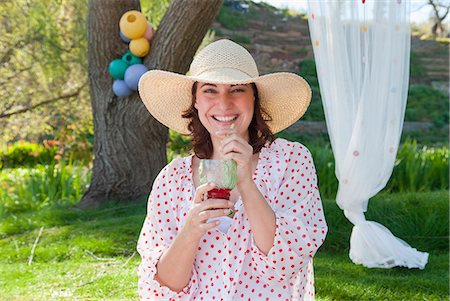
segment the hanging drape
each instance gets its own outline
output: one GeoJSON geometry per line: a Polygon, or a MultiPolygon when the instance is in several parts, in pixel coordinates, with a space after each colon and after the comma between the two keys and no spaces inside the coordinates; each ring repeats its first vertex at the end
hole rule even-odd
{"type": "Polygon", "coordinates": [[[348,219],[354,224],[350,241],[350,257],[353,262],[369,267],[389,268],[395,266],[403,266],[411,268],[424,268],[428,259],[428,254],[413,249],[404,241],[395,237],[388,229],[378,223],[366,220],[364,215],[369,199],[383,189],[391,176],[401,134],[408,90],[410,45],[409,1],[401,0],[340,0],[308,0],[309,12],[308,17],[310,32],[327,126],[336,164],[336,175],[339,181],[339,186],[336,201],[348,219]]]}

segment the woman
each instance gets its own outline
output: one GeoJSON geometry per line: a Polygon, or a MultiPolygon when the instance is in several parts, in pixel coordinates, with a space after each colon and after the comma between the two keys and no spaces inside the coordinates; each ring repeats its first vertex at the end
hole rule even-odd
{"type": "Polygon", "coordinates": [[[140,79],[139,92],[146,107],[157,120],[180,133],[192,135],[194,155],[174,160],[162,170],[155,181],[148,202],[148,211],[138,242],[138,250],[142,258],[139,268],[139,295],[141,300],[308,300],[314,298],[312,258],[324,239],[327,230],[317,185],[316,174],[310,152],[301,144],[274,137],[273,133],[283,130],[300,118],[305,112],[311,97],[310,87],[301,77],[290,73],[276,73],[259,76],[255,62],[246,49],[228,40],[219,40],[201,50],[192,63],[189,76],[158,70],[149,71],[140,79]],[[198,173],[199,159],[231,159],[237,162],[237,186],[232,190],[230,200],[205,198],[205,194],[214,187],[214,183],[199,185],[198,173]]]}

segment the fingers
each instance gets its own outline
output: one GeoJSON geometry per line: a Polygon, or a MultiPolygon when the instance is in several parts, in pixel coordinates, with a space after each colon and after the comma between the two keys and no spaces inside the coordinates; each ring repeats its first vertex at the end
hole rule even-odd
{"type": "Polygon", "coordinates": [[[223,154],[227,154],[231,152],[245,154],[249,155],[253,154],[253,149],[251,145],[243,138],[240,136],[236,134],[232,134],[232,135],[225,137],[222,141],[220,150],[223,154]]]}
{"type": "Polygon", "coordinates": [[[234,208],[234,203],[230,201],[223,199],[208,199],[204,201],[199,206],[199,210],[203,211],[206,210],[210,210],[223,208],[226,209],[230,208],[234,208]]]}
{"type": "Polygon", "coordinates": [[[214,221],[213,221],[205,223],[200,224],[199,226],[202,230],[207,231],[205,230],[210,230],[214,228],[220,224],[220,221],[216,220],[214,221]]]}
{"type": "Polygon", "coordinates": [[[201,203],[204,199],[205,194],[209,191],[215,188],[215,184],[213,183],[207,183],[197,187],[196,192],[194,198],[194,203],[201,203]]]}
{"type": "MultiPolygon", "coordinates": [[[[217,209],[215,210],[211,210],[201,211],[199,214],[200,221],[205,221],[211,218],[216,218],[222,216],[226,216],[230,215],[230,211],[231,209],[217,209]]],[[[232,214],[233,211],[231,213],[232,214]]]]}

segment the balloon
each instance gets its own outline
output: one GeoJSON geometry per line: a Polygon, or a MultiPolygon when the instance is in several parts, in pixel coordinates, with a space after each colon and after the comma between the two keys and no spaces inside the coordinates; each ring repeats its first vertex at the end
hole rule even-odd
{"type": "Polygon", "coordinates": [[[130,42],[129,47],[130,51],[135,55],[139,57],[143,57],[143,56],[147,55],[150,49],[150,45],[148,40],[144,38],[140,38],[138,39],[134,39],[130,42]]]}
{"type": "Polygon", "coordinates": [[[121,97],[126,97],[132,94],[133,92],[133,90],[128,87],[124,80],[115,80],[113,84],[113,91],[116,96],[121,97]]]}
{"type": "Polygon", "coordinates": [[[111,76],[115,79],[124,79],[125,70],[128,68],[128,64],[123,61],[124,60],[118,59],[116,59],[112,61],[109,66],[109,72],[111,76]]]}
{"type": "Polygon", "coordinates": [[[127,12],[123,14],[120,20],[119,25],[121,31],[127,38],[132,39],[137,39],[143,37],[144,34],[147,28],[147,20],[139,11],[133,10],[127,12]]]}
{"type": "Polygon", "coordinates": [[[149,40],[150,42],[153,37],[155,32],[150,22],[146,22],[148,23],[147,28],[144,34],[144,38],[148,40],[148,42],[149,40]]]}
{"type": "Polygon", "coordinates": [[[142,63],[142,59],[134,55],[129,51],[127,53],[122,56],[122,60],[129,65],[140,64],[142,63]]]}
{"type": "Polygon", "coordinates": [[[128,39],[121,31],[119,32],[121,39],[126,43],[128,43],[132,40],[128,39]]]}
{"type": "Polygon", "coordinates": [[[137,90],[140,77],[146,72],[148,71],[148,69],[145,65],[141,64],[135,64],[128,67],[125,73],[125,77],[124,78],[125,82],[129,88],[133,90],[137,90]]]}

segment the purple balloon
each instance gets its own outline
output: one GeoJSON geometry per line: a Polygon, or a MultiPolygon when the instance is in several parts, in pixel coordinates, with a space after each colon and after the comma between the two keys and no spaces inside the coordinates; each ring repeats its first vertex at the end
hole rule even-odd
{"type": "Polygon", "coordinates": [[[148,69],[145,65],[141,64],[135,64],[130,66],[126,69],[124,78],[125,82],[129,88],[136,91],[138,88],[138,83],[140,78],[144,73],[148,71],[148,69]]]}
{"type": "Polygon", "coordinates": [[[115,95],[119,97],[126,97],[132,94],[133,92],[133,90],[128,87],[124,80],[120,80],[120,79],[114,81],[113,86],[112,88],[115,95]]]}
{"type": "Polygon", "coordinates": [[[121,31],[119,31],[121,39],[126,43],[129,43],[131,40],[124,35],[121,31]]]}

